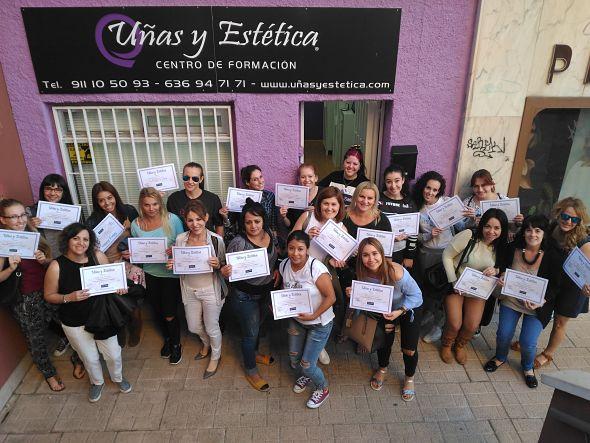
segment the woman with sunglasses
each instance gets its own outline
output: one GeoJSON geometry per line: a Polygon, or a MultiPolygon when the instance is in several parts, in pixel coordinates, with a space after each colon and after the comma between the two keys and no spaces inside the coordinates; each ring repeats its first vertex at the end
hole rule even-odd
{"type": "MultiPolygon", "coordinates": [[[[47,340],[47,328],[51,320],[56,320],[55,315],[56,311],[51,309],[45,302],[43,296],[43,284],[47,266],[51,261],[51,253],[48,245],[41,236],[38,248],[34,253],[35,259],[24,259],[17,255],[6,258],[0,256],[0,282],[15,278],[18,271],[21,275],[18,298],[12,302],[9,307],[23,334],[33,361],[43,376],[50,389],[55,392],[62,391],[65,387],[50,359],[47,340]]],[[[0,228],[7,230],[37,232],[29,221],[24,205],[19,201],[12,199],[2,199],[0,203],[0,228]]]]}
{"type": "MultiPolygon", "coordinates": [[[[548,234],[555,240],[562,253],[566,256],[577,246],[590,259],[590,238],[588,226],[590,220],[585,206],[580,199],[568,197],[556,203],[553,210],[553,216],[554,220],[549,228],[548,234]]],[[[556,351],[565,338],[567,325],[570,319],[575,318],[581,313],[587,313],[590,294],[590,285],[585,285],[582,290],[566,275],[562,278],[562,286],[558,296],[554,300],[553,305],[555,317],[547,347],[535,358],[534,367],[539,368],[550,364],[556,351]]],[[[518,342],[512,345],[514,349],[519,349],[520,346],[518,342]]]]}
{"type": "Polygon", "coordinates": [[[348,149],[344,155],[343,166],[342,170],[334,171],[320,181],[317,185],[324,187],[335,185],[342,188],[345,205],[347,206],[351,203],[354,190],[360,183],[370,180],[366,176],[366,170],[364,161],[364,157],[359,145],[353,145],[348,149]]]}
{"type": "MultiPolygon", "coordinates": [[[[168,198],[166,205],[168,212],[175,214],[185,223],[185,218],[184,209],[189,201],[194,200],[198,200],[203,204],[210,215],[207,224],[207,229],[223,237],[224,233],[224,225],[223,218],[220,212],[222,205],[219,197],[215,194],[204,189],[204,172],[203,167],[198,163],[194,162],[190,162],[183,166],[182,178],[184,190],[174,191],[168,198]]],[[[183,226],[186,230],[186,225],[183,226]]]]}

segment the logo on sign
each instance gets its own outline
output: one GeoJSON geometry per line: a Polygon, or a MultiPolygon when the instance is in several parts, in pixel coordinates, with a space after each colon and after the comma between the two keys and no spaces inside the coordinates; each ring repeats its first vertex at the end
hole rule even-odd
{"type": "Polygon", "coordinates": [[[99,52],[110,62],[118,66],[126,68],[132,68],[135,63],[135,59],[143,49],[143,45],[140,40],[141,34],[137,26],[139,23],[126,15],[115,13],[104,15],[98,22],[95,29],[95,39],[99,52]],[[125,53],[112,51],[107,48],[103,39],[103,33],[106,27],[110,31],[115,26],[121,27],[125,23],[132,27],[134,31],[132,41],[133,50],[125,53]],[[116,21],[120,22],[118,24],[109,26],[107,25],[116,21]]]}

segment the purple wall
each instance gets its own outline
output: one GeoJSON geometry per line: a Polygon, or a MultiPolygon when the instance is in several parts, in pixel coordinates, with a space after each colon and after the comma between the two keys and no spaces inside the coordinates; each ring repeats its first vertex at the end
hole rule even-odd
{"type": "Polygon", "coordinates": [[[193,94],[39,95],[36,83],[21,15],[20,7],[113,6],[205,5],[329,7],[335,4],[329,0],[294,0],[290,2],[255,0],[162,1],[142,0],[16,0],[2,7],[3,17],[0,28],[0,57],[32,187],[36,189],[45,174],[64,170],[55,134],[50,106],[54,104],[108,103],[131,104],[178,103],[233,103],[235,115],[235,134],[237,167],[256,162],[264,168],[268,187],[280,178],[292,176],[300,154],[299,140],[300,136],[299,103],[303,101],[370,99],[393,100],[393,104],[386,116],[382,154],[383,164],[388,162],[390,145],[417,144],[419,150],[418,173],[436,168],[451,181],[455,178],[456,157],[477,7],[475,0],[374,0],[345,0],[338,2],[338,7],[400,7],[402,15],[395,94],[378,95],[228,94],[193,94]]]}

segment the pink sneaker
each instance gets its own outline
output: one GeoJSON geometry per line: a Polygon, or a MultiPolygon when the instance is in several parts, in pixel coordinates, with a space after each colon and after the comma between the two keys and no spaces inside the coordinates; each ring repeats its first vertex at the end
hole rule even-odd
{"type": "Polygon", "coordinates": [[[298,394],[303,392],[311,381],[311,379],[305,376],[300,376],[296,381],[293,387],[293,391],[298,394]]]}
{"type": "Polygon", "coordinates": [[[313,409],[320,407],[323,403],[329,396],[329,392],[328,388],[323,388],[325,389],[321,389],[315,390],[309,399],[307,403],[307,407],[313,409]]]}

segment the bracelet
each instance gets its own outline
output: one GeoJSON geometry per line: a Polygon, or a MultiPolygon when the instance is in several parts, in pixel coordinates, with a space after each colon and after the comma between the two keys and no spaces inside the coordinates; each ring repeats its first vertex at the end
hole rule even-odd
{"type": "Polygon", "coordinates": [[[67,304],[69,302],[66,298],[66,294],[65,296],[64,294],[62,300],[63,304],[67,304]]]}

